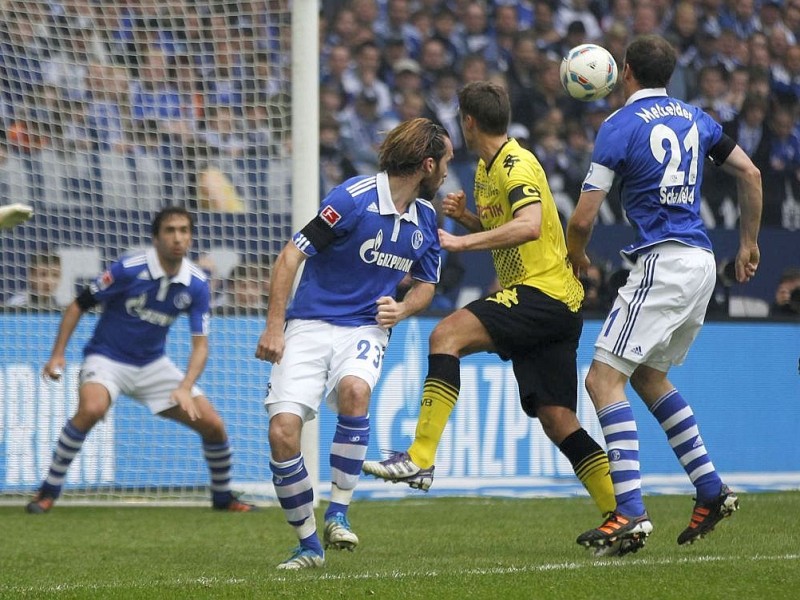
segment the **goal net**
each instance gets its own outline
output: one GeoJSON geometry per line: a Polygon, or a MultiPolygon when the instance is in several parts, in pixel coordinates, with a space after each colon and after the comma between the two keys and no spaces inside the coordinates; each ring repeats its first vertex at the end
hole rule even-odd
{"type": "MultiPolygon", "coordinates": [[[[199,383],[226,422],[234,455],[233,486],[255,499],[271,494],[266,417],[262,404],[270,366],[252,358],[264,322],[271,262],[291,234],[292,9],[289,0],[222,2],[167,1],[1,0],[0,36],[2,144],[0,148],[0,205],[21,202],[35,207],[32,221],[0,234],[0,337],[0,498],[6,500],[33,493],[46,473],[57,435],[77,406],[77,375],[84,347],[98,315],[86,314],[71,339],[63,383],[45,383],[41,378],[64,308],[86,282],[123,254],[150,245],[150,224],[155,211],[170,204],[188,207],[197,221],[192,257],[210,275],[213,307],[209,363],[199,383]]],[[[208,502],[209,476],[197,435],[184,427],[151,416],[142,406],[122,396],[90,435],[68,473],[62,501],[163,501],[208,502]]],[[[169,335],[168,353],[180,367],[185,366],[190,346],[187,319],[179,319],[169,335]]]]}

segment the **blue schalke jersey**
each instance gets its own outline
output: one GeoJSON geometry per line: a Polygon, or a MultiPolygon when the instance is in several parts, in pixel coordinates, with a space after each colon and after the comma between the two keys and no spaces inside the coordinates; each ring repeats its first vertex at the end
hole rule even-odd
{"type": "Polygon", "coordinates": [[[594,147],[591,167],[582,187],[584,191],[602,189],[608,192],[615,176],[620,178],[622,205],[637,234],[635,242],[622,250],[623,254],[636,255],[640,250],[665,241],[675,241],[690,246],[711,250],[711,244],[700,214],[700,201],[704,159],[722,137],[722,127],[699,108],[667,96],[664,88],[641,90],[630,97],[625,106],[608,117],[599,130],[594,147]]]}
{"type": "Polygon", "coordinates": [[[375,324],[377,312],[376,301],[383,296],[395,297],[396,288],[407,273],[421,282],[438,283],[441,265],[436,212],[431,203],[417,198],[402,215],[398,213],[392,200],[387,173],[379,173],[375,176],[351,178],[332,190],[322,203],[319,216],[333,229],[335,240],[319,252],[300,231],[293,236],[293,242],[308,257],[294,297],[287,309],[287,319],[293,318],[322,320],[333,324],[351,326],[375,324]]]}
{"type": "Polygon", "coordinates": [[[104,306],[91,339],[84,348],[84,355],[99,354],[123,363],[140,366],[150,363],[164,355],[166,338],[170,327],[180,313],[188,313],[190,329],[193,335],[208,335],[210,317],[209,302],[210,294],[208,281],[202,270],[185,258],[179,271],[172,279],[163,271],[154,248],[133,254],[113,264],[90,284],[89,288],[93,298],[104,306]]]}

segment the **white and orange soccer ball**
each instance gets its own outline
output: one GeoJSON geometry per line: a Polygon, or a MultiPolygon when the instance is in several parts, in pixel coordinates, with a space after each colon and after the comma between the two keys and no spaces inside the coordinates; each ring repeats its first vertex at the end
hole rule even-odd
{"type": "Polygon", "coordinates": [[[617,82],[618,70],[616,63],[612,55],[603,47],[593,44],[582,44],[571,49],[563,59],[560,68],[560,75],[563,86],[569,95],[575,99],[588,102],[602,99],[610,93],[617,82]]]}

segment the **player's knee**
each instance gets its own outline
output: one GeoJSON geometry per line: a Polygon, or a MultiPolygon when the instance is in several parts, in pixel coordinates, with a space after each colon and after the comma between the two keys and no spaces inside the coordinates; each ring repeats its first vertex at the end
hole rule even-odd
{"type": "Polygon", "coordinates": [[[586,390],[592,399],[598,398],[602,391],[602,379],[596,370],[591,367],[585,379],[584,385],[586,390]]]}
{"type": "Polygon", "coordinates": [[[204,439],[208,439],[210,441],[219,442],[224,441],[227,437],[224,423],[221,417],[218,413],[215,412],[211,414],[203,417],[203,426],[204,430],[203,435],[204,439]]]}
{"type": "Polygon", "coordinates": [[[87,431],[90,429],[105,416],[110,406],[109,402],[93,399],[82,401],[75,416],[73,417],[73,421],[78,428],[87,431]]]}
{"type": "Polygon", "coordinates": [[[300,441],[302,425],[300,418],[295,415],[287,413],[281,413],[276,415],[270,420],[269,431],[269,442],[273,460],[280,462],[288,460],[297,454],[300,450],[300,441]]]}
{"type": "Polygon", "coordinates": [[[439,353],[451,353],[460,350],[456,341],[458,338],[456,329],[449,323],[446,320],[439,323],[434,329],[430,335],[429,340],[429,346],[430,352],[434,354],[439,353]]]}

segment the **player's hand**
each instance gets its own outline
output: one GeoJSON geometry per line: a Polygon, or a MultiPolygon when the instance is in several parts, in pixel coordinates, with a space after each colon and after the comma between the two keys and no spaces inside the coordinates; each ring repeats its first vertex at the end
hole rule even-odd
{"type": "Polygon", "coordinates": [[[456,192],[449,193],[442,199],[442,211],[445,216],[458,220],[463,216],[466,206],[466,196],[464,190],[456,192]]]}
{"type": "Polygon", "coordinates": [[[55,357],[51,357],[43,368],[42,377],[46,378],[53,381],[59,381],[62,376],[66,362],[63,356],[59,356],[55,357]]]}
{"type": "Polygon", "coordinates": [[[11,228],[30,219],[33,216],[34,212],[32,207],[21,203],[16,203],[9,205],[0,207],[0,228],[5,229],[11,228]]]}
{"type": "Polygon", "coordinates": [[[397,302],[393,297],[385,296],[380,298],[376,301],[377,311],[376,322],[382,327],[387,329],[392,327],[404,318],[403,302],[397,302]]]}
{"type": "Polygon", "coordinates": [[[579,278],[587,271],[589,266],[591,265],[591,261],[587,255],[584,253],[580,255],[569,255],[568,258],[572,266],[573,272],[576,277],[579,278]]]}
{"type": "Polygon", "coordinates": [[[256,358],[276,364],[278,364],[282,358],[285,347],[285,339],[283,329],[279,329],[275,332],[269,329],[265,329],[260,336],[258,342],[255,354],[256,358]]]}
{"type": "Polygon", "coordinates": [[[760,260],[760,251],[757,245],[743,247],[741,246],[737,254],[735,268],[737,282],[742,283],[748,282],[751,278],[755,276],[760,260]]]}
{"type": "Polygon", "coordinates": [[[441,228],[438,231],[440,246],[442,250],[453,252],[458,252],[463,250],[463,243],[462,236],[454,235],[441,228]]]}
{"type": "Polygon", "coordinates": [[[192,395],[191,388],[187,389],[183,387],[179,387],[170,394],[170,398],[180,406],[187,414],[193,422],[201,417],[199,410],[192,395]]]}

